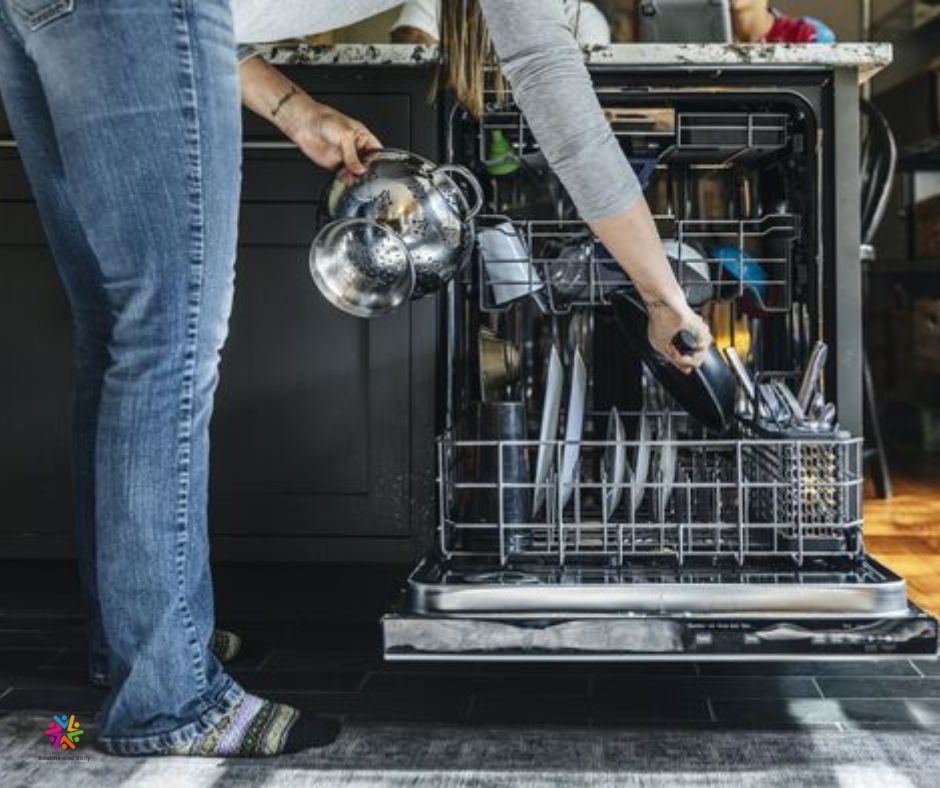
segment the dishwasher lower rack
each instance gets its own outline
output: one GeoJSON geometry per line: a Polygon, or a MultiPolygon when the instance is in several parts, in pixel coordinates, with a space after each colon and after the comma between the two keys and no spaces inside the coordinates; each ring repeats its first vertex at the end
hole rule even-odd
{"type": "MultiPolygon", "coordinates": [[[[586,439],[578,442],[501,441],[463,440],[447,434],[438,442],[439,534],[442,556],[483,559],[504,566],[535,560],[564,566],[591,563],[618,567],[628,562],[669,559],[679,566],[691,558],[727,558],[742,566],[757,558],[785,558],[798,566],[813,557],[857,557],[863,553],[862,526],[863,469],[861,440],[837,433],[787,440],[749,436],[719,439],[705,434],[686,414],[667,412],[621,414],[637,439],[620,441],[586,439]],[[539,453],[553,455],[552,469],[543,479],[535,477],[539,453]]],[[[585,435],[606,434],[607,414],[589,414],[585,420],[585,435]]]]}
{"type": "Polygon", "coordinates": [[[539,565],[508,569],[455,559],[427,558],[410,575],[401,606],[383,617],[384,656],[388,660],[600,661],[777,660],[937,657],[938,622],[906,601],[904,581],[869,557],[857,559],[812,559],[801,569],[772,558],[748,569],[713,561],[678,569],[663,561],[655,565],[584,569],[539,565]]]}

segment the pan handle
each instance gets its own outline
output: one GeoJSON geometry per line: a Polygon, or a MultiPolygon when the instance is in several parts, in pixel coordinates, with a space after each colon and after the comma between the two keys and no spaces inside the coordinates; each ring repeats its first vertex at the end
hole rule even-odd
{"type": "Polygon", "coordinates": [[[469,220],[474,218],[483,208],[485,201],[481,186],[475,176],[466,168],[460,165],[450,164],[441,164],[434,169],[434,173],[444,173],[460,189],[459,179],[469,188],[473,197],[473,202],[466,198],[466,192],[462,189],[467,205],[467,211],[464,219],[469,220]]]}

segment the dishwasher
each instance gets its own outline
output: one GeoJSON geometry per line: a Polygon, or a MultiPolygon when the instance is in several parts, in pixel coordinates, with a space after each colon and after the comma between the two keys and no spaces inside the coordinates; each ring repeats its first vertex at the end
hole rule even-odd
{"type": "Polygon", "coordinates": [[[840,428],[828,388],[840,347],[831,341],[832,307],[826,190],[835,188],[824,162],[828,131],[825,86],[819,79],[739,80],[708,75],[633,75],[601,70],[593,73],[598,98],[644,190],[665,247],[687,297],[710,325],[718,349],[739,359],[752,386],[735,386],[732,417],[719,423],[686,411],[624,336],[617,306],[632,286],[582,221],[545,163],[521,112],[504,95],[491,90],[479,120],[452,106],[444,119],[448,160],[471,168],[485,185],[487,203],[474,256],[442,299],[435,547],[410,574],[400,601],[382,620],[386,660],[701,660],[886,658],[937,655],[937,622],[908,601],[904,580],[866,553],[863,538],[863,439],[840,428]],[[812,397],[815,417],[797,423],[791,395],[812,397]],[[509,251],[484,254],[487,236],[509,251]]]}

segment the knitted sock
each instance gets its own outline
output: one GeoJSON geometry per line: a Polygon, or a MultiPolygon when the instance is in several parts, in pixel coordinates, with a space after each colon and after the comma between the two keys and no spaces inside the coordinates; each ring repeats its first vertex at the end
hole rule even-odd
{"type": "Polygon", "coordinates": [[[325,746],[335,741],[339,732],[339,721],[299,711],[290,706],[269,701],[247,693],[221,723],[208,733],[189,744],[173,750],[169,754],[180,755],[218,757],[262,757],[297,752],[308,748],[325,746]]]}
{"type": "Polygon", "coordinates": [[[212,634],[209,645],[210,649],[223,664],[233,661],[242,652],[243,640],[239,635],[233,632],[219,629],[215,629],[212,634]]]}

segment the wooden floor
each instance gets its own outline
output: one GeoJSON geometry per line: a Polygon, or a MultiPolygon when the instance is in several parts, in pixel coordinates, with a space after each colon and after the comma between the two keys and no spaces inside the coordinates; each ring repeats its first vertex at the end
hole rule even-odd
{"type": "Polygon", "coordinates": [[[867,498],[865,502],[865,543],[868,551],[907,580],[909,597],[919,606],[935,615],[940,616],[940,465],[935,463],[900,469],[894,468],[894,496],[888,501],[867,498]]]}

